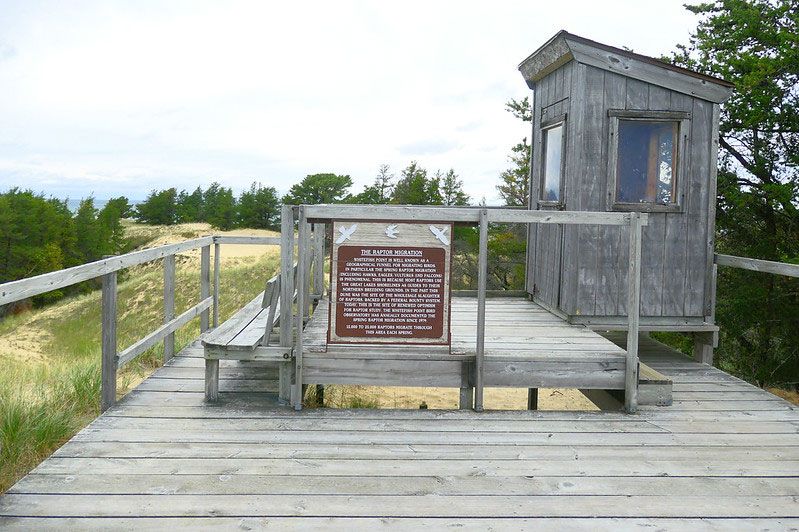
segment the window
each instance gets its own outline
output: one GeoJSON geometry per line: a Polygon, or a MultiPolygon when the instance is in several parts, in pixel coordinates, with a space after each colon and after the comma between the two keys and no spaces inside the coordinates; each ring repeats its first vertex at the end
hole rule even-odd
{"type": "Polygon", "coordinates": [[[617,210],[680,211],[678,182],[681,178],[681,159],[680,146],[681,132],[687,132],[688,113],[632,111],[611,111],[611,155],[609,162],[613,186],[609,191],[612,201],[612,208],[617,210]]]}
{"type": "Polygon", "coordinates": [[[564,163],[563,156],[565,137],[565,115],[542,124],[542,165],[540,203],[545,204],[559,205],[563,203],[562,191],[563,185],[563,171],[564,163]]]}

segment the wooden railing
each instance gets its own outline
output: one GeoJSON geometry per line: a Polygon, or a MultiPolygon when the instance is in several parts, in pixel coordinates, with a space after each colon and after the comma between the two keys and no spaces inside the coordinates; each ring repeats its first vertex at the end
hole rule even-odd
{"type": "Polygon", "coordinates": [[[740,257],[722,254],[714,254],[714,263],[718,265],[759,272],[775,274],[799,278],[799,264],[792,264],[765,260],[740,257]]]}
{"type": "Polygon", "coordinates": [[[218,323],[219,296],[220,246],[224,244],[280,245],[281,237],[234,236],[221,235],[203,237],[178,243],[161,246],[112,257],[74,267],[11,282],[0,285],[0,306],[86,281],[102,277],[102,377],[101,406],[102,412],[113,405],[116,399],[117,372],[126,364],[162,340],[164,344],[164,363],[174,355],[175,347],[174,333],[199,315],[201,323],[201,332],[205,332],[211,323],[216,327],[218,323]],[[117,272],[123,269],[153,261],[163,259],[164,275],[164,324],[122,351],[118,351],[117,338],[117,272]],[[200,301],[178,316],[174,316],[175,290],[175,254],[201,248],[200,301]],[[211,278],[210,245],[214,245],[213,294],[211,278]]]}
{"type": "MultiPolygon", "coordinates": [[[[485,309],[488,255],[487,250],[488,223],[504,223],[629,226],[629,258],[627,298],[628,328],[625,385],[625,408],[629,413],[637,410],[638,344],[640,301],[640,281],[642,227],[648,223],[647,214],[638,213],[600,212],[536,211],[504,208],[377,205],[302,205],[298,207],[284,206],[282,213],[282,235],[283,249],[281,269],[288,267],[293,259],[287,250],[292,248],[294,233],[294,222],[298,222],[297,292],[298,310],[302,302],[307,301],[308,291],[312,226],[314,239],[319,232],[318,226],[335,219],[344,220],[386,220],[456,222],[474,223],[479,227],[478,285],[477,295],[478,303],[475,372],[475,410],[483,410],[483,372],[485,348],[485,309]]],[[[296,312],[295,366],[295,385],[292,390],[292,403],[297,410],[302,406],[303,335],[302,328],[306,314],[300,311],[296,312]]],[[[286,305],[281,308],[281,323],[287,323],[292,316],[290,306],[286,305]]],[[[290,342],[292,331],[281,328],[281,341],[290,342]]],[[[301,306],[307,309],[307,303],[301,306]]]]}

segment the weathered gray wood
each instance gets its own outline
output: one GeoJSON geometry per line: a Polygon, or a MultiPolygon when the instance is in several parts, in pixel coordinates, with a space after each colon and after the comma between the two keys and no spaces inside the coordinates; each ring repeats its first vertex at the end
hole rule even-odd
{"type": "Polygon", "coordinates": [[[281,277],[279,274],[267,283],[267,287],[264,293],[264,303],[267,303],[268,307],[268,311],[264,334],[264,345],[268,346],[270,342],[270,336],[275,323],[276,311],[280,304],[280,291],[281,293],[280,282],[281,277]],[[271,295],[269,293],[271,287],[271,295]]]}
{"type": "Polygon", "coordinates": [[[488,260],[487,243],[488,214],[486,209],[481,209],[480,214],[478,264],[478,285],[476,345],[475,376],[475,392],[474,409],[479,412],[483,410],[484,365],[485,343],[485,314],[486,298],[487,264],[488,260]]]}
{"type": "Polygon", "coordinates": [[[732,256],[721,254],[714,254],[714,260],[717,265],[738,268],[752,271],[768,273],[793,277],[799,277],[799,265],[756,259],[732,256]]]}
{"type": "Polygon", "coordinates": [[[718,103],[725,101],[731,93],[732,89],[727,83],[720,80],[715,82],[700,78],[694,74],[684,70],[680,71],[664,63],[644,60],[641,56],[636,57],[632,54],[618,49],[610,51],[610,47],[603,46],[598,47],[580,40],[575,36],[571,36],[566,38],[570,49],[577,61],[605,70],[617,73],[648,83],[718,103]]]}
{"type": "Polygon", "coordinates": [[[221,259],[220,254],[220,244],[215,241],[214,248],[214,257],[213,280],[213,312],[212,325],[215,329],[218,325],[219,315],[219,297],[220,275],[220,263],[221,259]]]}
{"type": "Polygon", "coordinates": [[[639,369],[638,365],[638,349],[640,298],[641,280],[640,276],[641,262],[641,248],[642,230],[638,213],[632,213],[629,231],[629,254],[627,300],[628,332],[627,339],[627,350],[625,384],[625,408],[628,413],[632,413],[637,410],[638,376],[639,369]]]}
{"type": "Polygon", "coordinates": [[[205,361],[205,400],[210,403],[218,401],[219,391],[219,360],[211,359],[207,358],[205,361]]]}
{"type": "Polygon", "coordinates": [[[294,384],[292,390],[292,405],[295,410],[301,410],[303,398],[303,339],[304,317],[307,307],[305,303],[308,290],[308,270],[310,266],[309,248],[308,244],[310,239],[309,230],[309,225],[306,215],[306,206],[300,206],[298,221],[298,234],[297,285],[297,309],[295,327],[296,332],[294,346],[294,384]]]}
{"type": "MultiPolygon", "coordinates": [[[[210,275],[210,245],[206,245],[201,248],[201,271],[200,275],[201,295],[201,299],[204,300],[210,296],[210,286],[211,282],[210,275]]],[[[209,327],[209,313],[207,309],[200,314],[201,324],[201,332],[207,331],[209,327]]]]}
{"type": "Polygon", "coordinates": [[[712,266],[708,261],[711,257],[708,247],[715,237],[709,234],[711,217],[707,210],[712,204],[715,211],[715,198],[710,198],[710,192],[715,190],[715,184],[710,184],[711,167],[713,104],[696,98],[693,103],[691,131],[692,136],[689,148],[691,155],[691,173],[694,177],[688,185],[690,189],[687,201],[687,217],[686,252],[689,259],[687,263],[685,281],[685,303],[684,316],[705,316],[706,282],[712,266]]]}
{"type": "Polygon", "coordinates": [[[280,299],[281,303],[280,320],[280,346],[292,346],[292,326],[290,325],[293,321],[294,279],[294,237],[294,224],[293,211],[291,205],[283,205],[281,212],[281,291],[280,299]]]}
{"type": "Polygon", "coordinates": [[[313,294],[322,298],[324,290],[324,265],[325,253],[324,249],[325,235],[325,224],[312,224],[313,234],[313,257],[314,261],[313,266],[313,294]]]}
{"type": "Polygon", "coordinates": [[[213,298],[209,296],[197,304],[169,322],[163,325],[154,331],[115,356],[117,363],[117,368],[120,368],[151,347],[167,336],[186,324],[198,315],[201,316],[208,311],[213,302],[213,298]]]}
{"type": "Polygon", "coordinates": [[[112,257],[62,270],[7,283],[0,285],[0,305],[2,305],[62,288],[88,280],[129,267],[163,258],[170,255],[199,248],[212,242],[212,237],[204,237],[175,244],[171,244],[112,257]]]}
{"type": "Polygon", "coordinates": [[[238,244],[261,245],[281,245],[281,237],[248,236],[244,235],[218,235],[213,237],[214,243],[225,244],[238,244]]]}
{"type": "MultiPolygon", "coordinates": [[[[175,256],[171,255],[164,258],[164,324],[171,322],[175,317],[175,256]]],[[[165,336],[163,342],[163,363],[167,362],[175,355],[175,340],[174,333],[170,333],[165,336]]]]}
{"type": "Polygon", "coordinates": [[[469,386],[465,386],[460,388],[459,397],[459,409],[464,410],[471,410],[474,405],[474,388],[469,386]]]}
{"type": "Polygon", "coordinates": [[[102,343],[101,394],[101,411],[105,411],[115,403],[116,399],[117,369],[117,273],[113,271],[104,275],[102,279],[102,343]]]}

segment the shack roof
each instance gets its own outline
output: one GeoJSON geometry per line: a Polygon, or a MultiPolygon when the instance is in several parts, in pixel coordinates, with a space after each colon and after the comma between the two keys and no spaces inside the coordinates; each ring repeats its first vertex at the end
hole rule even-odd
{"type": "Polygon", "coordinates": [[[732,92],[733,84],[725,80],[696,72],[650,57],[607,45],[561,30],[520,64],[519,68],[529,87],[534,89],[536,81],[572,60],[693,96],[717,103],[725,101],[732,92]]]}

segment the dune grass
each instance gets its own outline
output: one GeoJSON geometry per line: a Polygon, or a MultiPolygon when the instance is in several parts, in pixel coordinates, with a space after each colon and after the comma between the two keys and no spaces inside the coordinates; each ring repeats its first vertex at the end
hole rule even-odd
{"type": "MultiPolygon", "coordinates": [[[[58,302],[49,307],[10,317],[0,322],[0,335],[12,335],[19,330],[34,331],[39,339],[36,349],[40,356],[0,357],[3,369],[0,373],[0,494],[8,488],[98,415],[100,410],[101,354],[101,293],[96,291],[58,302]]],[[[121,351],[163,323],[163,276],[161,262],[156,262],[127,271],[118,287],[118,347],[121,351]]],[[[279,268],[279,255],[275,252],[262,256],[223,261],[220,278],[220,320],[226,319],[263,289],[265,281],[279,268]]],[[[178,256],[176,271],[176,316],[200,300],[199,261],[192,257],[178,256]]],[[[118,377],[118,396],[122,395],[163,363],[163,344],[159,343],[120,370],[118,377]]],[[[201,322],[198,317],[175,333],[176,353],[199,335],[201,322]]]]}

